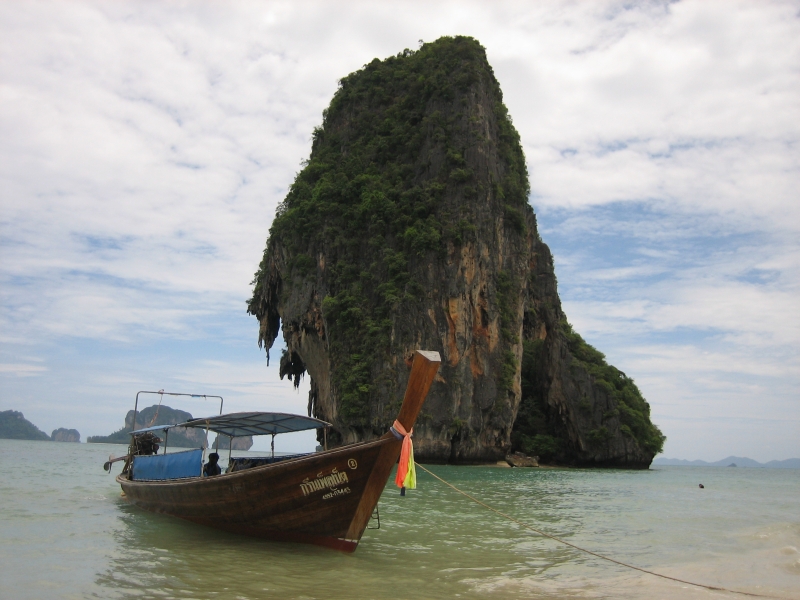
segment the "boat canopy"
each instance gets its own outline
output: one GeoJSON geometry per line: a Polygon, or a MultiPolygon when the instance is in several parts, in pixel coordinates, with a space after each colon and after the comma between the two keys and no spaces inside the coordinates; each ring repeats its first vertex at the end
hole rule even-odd
{"type": "Polygon", "coordinates": [[[139,434],[154,431],[165,431],[174,427],[177,427],[177,425],[171,424],[164,424],[162,425],[157,425],[135,430],[130,434],[139,434]]]}
{"type": "Polygon", "coordinates": [[[177,427],[207,429],[211,431],[231,437],[266,435],[273,435],[327,427],[332,424],[315,418],[292,414],[268,412],[241,412],[202,418],[198,418],[172,425],[159,425],[137,430],[131,433],[136,434],[158,430],[166,430],[177,427]]]}

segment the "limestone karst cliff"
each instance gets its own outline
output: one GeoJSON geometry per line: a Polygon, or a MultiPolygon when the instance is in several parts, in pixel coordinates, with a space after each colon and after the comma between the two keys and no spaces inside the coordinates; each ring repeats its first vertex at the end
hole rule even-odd
{"type": "Polygon", "coordinates": [[[498,459],[514,448],[537,454],[547,461],[571,464],[646,467],[663,444],[663,435],[649,420],[649,407],[630,378],[606,363],[603,356],[574,333],[561,309],[551,253],[538,235],[536,218],[528,202],[528,174],[521,146],[483,47],[470,37],[444,38],[382,61],[377,59],[343,79],[313,136],[312,151],[275,216],[247,310],[260,321],[259,342],[269,350],[281,331],[289,350],[281,357],[280,372],[296,381],[307,372],[311,380],[309,412],[334,424],[333,443],[370,439],[385,432],[397,413],[408,376],[408,362],[415,348],[438,350],[444,360],[415,428],[415,455],[422,460],[473,462],[498,459]]]}
{"type": "MultiPolygon", "coordinates": [[[[163,405],[153,405],[140,410],[136,416],[136,429],[158,425],[172,425],[190,420],[194,417],[188,412],[163,405]]],[[[158,434],[166,438],[167,446],[172,447],[196,448],[204,446],[206,438],[204,429],[175,427],[170,430],[168,437],[158,434]]],[[[130,410],[126,413],[124,426],[120,429],[107,436],[89,436],[87,443],[109,443],[128,444],[130,440],[130,433],[134,424],[134,411],[130,410]]],[[[233,440],[233,450],[249,450],[253,444],[252,436],[242,436],[233,440]]],[[[220,436],[219,443],[211,442],[220,449],[228,449],[230,445],[229,437],[220,436]]]]}
{"type": "Polygon", "coordinates": [[[50,439],[53,441],[61,442],[80,443],[80,433],[76,429],[58,428],[51,433],[50,439]]]}

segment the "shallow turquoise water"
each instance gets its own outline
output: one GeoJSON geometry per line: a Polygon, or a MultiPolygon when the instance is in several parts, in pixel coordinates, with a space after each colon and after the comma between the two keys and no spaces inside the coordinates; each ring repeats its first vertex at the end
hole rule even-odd
{"type": "MultiPolygon", "coordinates": [[[[122,446],[0,440],[0,596],[4,598],[479,598],[724,598],[733,596],[666,581],[602,561],[526,531],[464,498],[424,473],[418,472],[418,489],[401,498],[393,486],[387,487],[380,504],[381,530],[367,530],[357,551],[349,555],[311,546],[272,543],[219,532],[167,517],[147,513],[125,503],[114,480],[100,468],[110,453],[123,454],[122,446]]],[[[490,505],[551,534],[625,562],[691,581],[800,599],[800,474],[799,470],[667,467],[643,471],[535,469],[429,466],[432,471],[490,505]]]]}

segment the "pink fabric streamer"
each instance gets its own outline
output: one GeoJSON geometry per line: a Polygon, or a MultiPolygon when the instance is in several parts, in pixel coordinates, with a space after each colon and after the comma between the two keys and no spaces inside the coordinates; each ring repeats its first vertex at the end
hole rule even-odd
{"type": "Polygon", "coordinates": [[[413,427],[410,432],[406,432],[404,426],[396,419],[392,427],[403,437],[401,452],[395,480],[396,485],[401,488],[404,487],[404,483],[409,467],[409,461],[412,445],[411,436],[413,433],[413,427]]]}

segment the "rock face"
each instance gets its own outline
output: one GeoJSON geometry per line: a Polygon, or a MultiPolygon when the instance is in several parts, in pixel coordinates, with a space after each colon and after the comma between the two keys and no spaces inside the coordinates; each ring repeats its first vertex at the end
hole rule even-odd
{"type": "MultiPolygon", "coordinates": [[[[193,418],[189,412],[165,406],[154,405],[140,410],[136,416],[136,425],[137,429],[143,428],[155,425],[173,425],[193,418]]],[[[172,446],[197,448],[205,445],[205,432],[199,429],[191,428],[172,428],[167,439],[167,445],[172,446]]],[[[128,432],[132,430],[134,419],[134,411],[130,410],[126,413],[124,431],[128,432]]],[[[163,435],[159,434],[162,439],[163,435]]]]}
{"type": "Polygon", "coordinates": [[[58,442],[65,442],[80,443],[80,433],[74,429],[58,428],[51,433],[50,440],[58,442]]]}
{"type": "Polygon", "coordinates": [[[421,460],[456,462],[498,461],[517,448],[555,463],[647,467],[664,440],[649,418],[649,408],[633,383],[572,331],[561,309],[551,253],[539,237],[535,215],[527,200],[529,188],[525,158],[483,48],[473,38],[442,38],[383,61],[376,60],[344,79],[315,132],[311,155],[278,209],[247,310],[260,321],[259,342],[269,350],[281,330],[288,349],[281,358],[281,374],[297,382],[306,371],[312,379],[308,413],[335,424],[331,443],[347,443],[381,436],[395,417],[406,385],[411,355],[415,349],[439,350],[444,360],[415,427],[415,456],[421,460]]]}

